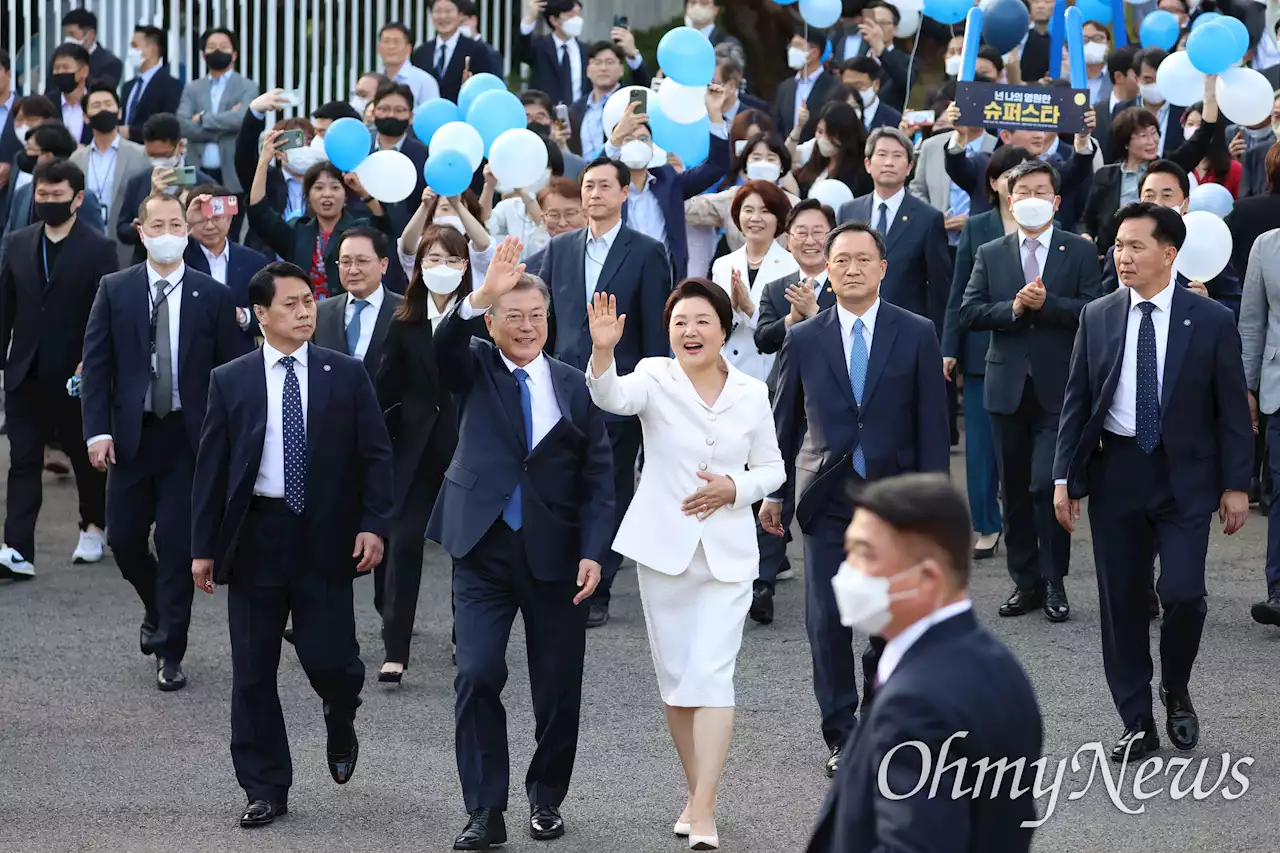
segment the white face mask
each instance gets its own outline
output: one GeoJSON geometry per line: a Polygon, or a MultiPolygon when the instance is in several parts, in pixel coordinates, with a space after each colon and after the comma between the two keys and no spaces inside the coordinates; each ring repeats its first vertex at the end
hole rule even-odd
{"type": "Polygon", "coordinates": [[[794,47],[789,47],[787,53],[787,63],[790,68],[794,70],[800,70],[804,68],[807,62],[808,52],[800,48],[794,47]]]}
{"type": "Polygon", "coordinates": [[[474,38],[474,33],[472,29],[469,25],[464,25],[459,28],[458,32],[464,37],[469,39],[474,38]]]}
{"type": "Polygon", "coordinates": [[[585,22],[581,16],[567,19],[561,19],[561,28],[565,35],[571,39],[577,39],[582,33],[584,28],[585,22]]]}
{"type": "Polygon", "coordinates": [[[74,45],[83,46],[85,40],[81,39],[78,39],[68,36],[64,38],[64,44],[70,44],[74,45]]]}
{"type": "Polygon", "coordinates": [[[433,224],[450,227],[454,229],[465,236],[465,230],[460,219],[455,216],[440,216],[433,219],[433,224]]]}
{"type": "Polygon", "coordinates": [[[1049,200],[1037,198],[1024,198],[1013,203],[1011,212],[1016,222],[1024,228],[1038,228],[1050,222],[1054,214],[1054,206],[1049,200]]]}
{"type": "Polygon", "coordinates": [[[1199,129],[1199,124],[1186,124],[1183,129],[1183,137],[1188,140],[1192,138],[1199,129]]]}
{"type": "Polygon", "coordinates": [[[25,143],[31,128],[26,125],[15,124],[13,128],[15,134],[20,141],[25,143]]]}
{"type": "Polygon", "coordinates": [[[182,258],[188,244],[188,237],[167,234],[158,236],[145,236],[141,238],[149,258],[156,263],[165,264],[173,263],[182,258]]]}
{"type": "Polygon", "coordinates": [[[1084,45],[1083,53],[1086,64],[1101,64],[1106,60],[1108,53],[1108,45],[1094,42],[1089,42],[1084,45]]]}
{"type": "Polygon", "coordinates": [[[690,26],[700,29],[712,23],[715,18],[715,13],[714,8],[698,4],[688,6],[686,12],[686,18],[690,26]]]}
{"type": "Polygon", "coordinates": [[[815,137],[817,149],[823,157],[830,158],[836,154],[839,149],[839,146],[826,137],[815,137]]]}
{"type": "Polygon", "coordinates": [[[963,59],[962,55],[954,55],[945,58],[945,75],[952,77],[958,77],[960,73],[963,59]]]}
{"type": "Polygon", "coordinates": [[[913,569],[908,569],[891,577],[873,577],[853,568],[848,562],[843,562],[833,580],[832,584],[842,625],[870,635],[877,635],[890,623],[892,616],[890,606],[892,601],[916,595],[916,589],[894,595],[889,592],[892,580],[913,569]]]}
{"type": "Polygon", "coordinates": [[[369,99],[353,94],[349,99],[348,103],[359,115],[363,121],[365,111],[369,103],[369,99]]]}
{"type": "Polygon", "coordinates": [[[170,157],[164,157],[160,158],[154,157],[150,159],[153,168],[160,169],[168,169],[177,168],[182,165],[182,156],[180,152],[170,157]]]}
{"type": "Polygon", "coordinates": [[[863,90],[859,88],[858,93],[864,107],[869,107],[877,100],[877,91],[873,88],[863,90]]]}
{"type": "Polygon", "coordinates": [[[435,267],[428,267],[424,265],[421,269],[423,282],[431,293],[439,295],[445,295],[453,293],[461,283],[464,272],[442,264],[435,267]]]}
{"type": "Polygon", "coordinates": [[[143,62],[144,58],[141,49],[137,48],[129,48],[126,58],[128,64],[131,68],[138,69],[143,62]]]}
{"type": "Polygon", "coordinates": [[[315,164],[326,160],[324,153],[310,146],[301,148],[291,149],[285,152],[285,156],[288,168],[295,176],[301,178],[315,164]]]}
{"type": "Polygon", "coordinates": [[[776,184],[781,174],[781,169],[780,164],[769,161],[762,160],[748,163],[746,169],[747,177],[751,180],[761,180],[776,184]]]}
{"type": "Polygon", "coordinates": [[[740,139],[734,143],[734,157],[740,156],[746,147],[747,141],[746,139],[740,139]]]}
{"type": "Polygon", "coordinates": [[[630,169],[636,170],[647,168],[653,157],[653,150],[650,143],[639,140],[632,140],[625,143],[620,150],[620,160],[630,169]]]}
{"type": "Polygon", "coordinates": [[[1140,86],[1140,95],[1144,103],[1156,105],[1164,104],[1165,99],[1158,85],[1156,84],[1144,84],[1140,86]]]}

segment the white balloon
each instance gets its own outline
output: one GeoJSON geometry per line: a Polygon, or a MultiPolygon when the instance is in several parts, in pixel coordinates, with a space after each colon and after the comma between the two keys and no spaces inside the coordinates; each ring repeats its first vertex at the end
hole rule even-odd
{"type": "Polygon", "coordinates": [[[418,177],[417,170],[411,158],[392,148],[375,152],[362,161],[354,171],[369,194],[381,203],[395,203],[405,200],[414,190],[418,177]]]}
{"type": "Polygon", "coordinates": [[[1264,75],[1250,68],[1234,67],[1226,70],[1217,78],[1216,93],[1220,111],[1231,121],[1244,126],[1256,125],[1265,120],[1271,115],[1274,97],[1272,86],[1264,75]]]}
{"type": "Polygon", "coordinates": [[[1221,218],[1206,210],[1188,212],[1184,218],[1187,236],[1175,262],[1175,271],[1194,281],[1207,282],[1221,273],[1229,262],[1233,247],[1231,231],[1221,218]]]}
{"type": "Polygon", "coordinates": [[[705,100],[708,87],[704,86],[692,87],[683,85],[670,78],[665,78],[660,85],[659,94],[663,113],[674,122],[678,124],[689,124],[697,121],[707,115],[705,100]]]}
{"type": "Polygon", "coordinates": [[[900,19],[897,30],[898,37],[907,38],[914,36],[918,29],[922,18],[922,14],[920,10],[916,8],[903,7],[900,0],[893,5],[897,5],[900,15],[900,19]]]}
{"type": "Polygon", "coordinates": [[[635,86],[629,86],[617,91],[607,100],[602,113],[602,125],[606,138],[610,135],[613,129],[621,118],[630,102],[631,92],[636,91],[646,92],[649,106],[655,103],[659,97],[657,91],[647,87],[635,86]]]}
{"type": "Polygon", "coordinates": [[[1234,198],[1229,190],[1220,184],[1212,183],[1205,183],[1196,187],[1190,194],[1188,212],[1201,211],[1206,211],[1220,217],[1224,217],[1231,212],[1234,204],[1234,198]]]}
{"type": "Polygon", "coordinates": [[[656,145],[653,145],[653,157],[648,165],[647,169],[655,169],[667,164],[668,152],[656,145]]]}
{"type": "Polygon", "coordinates": [[[1182,50],[1169,55],[1161,63],[1157,72],[1157,86],[1168,103],[1180,106],[1187,106],[1202,100],[1204,88],[1204,74],[1194,68],[1187,53],[1182,50]]]}
{"type": "MultiPolygon", "coordinates": [[[[898,8],[900,12],[908,10],[923,11],[924,5],[924,0],[891,0],[892,4],[898,8]]],[[[898,32],[901,34],[901,27],[898,32]]]]}
{"type": "Polygon", "coordinates": [[[463,121],[453,121],[443,125],[432,135],[428,147],[433,150],[456,150],[465,155],[473,172],[480,167],[484,156],[484,143],[479,133],[475,128],[463,121]]]}
{"type": "Polygon", "coordinates": [[[505,131],[496,138],[490,148],[489,167],[500,183],[515,189],[528,187],[537,182],[547,168],[548,154],[545,142],[535,133],[522,127],[505,131]]]}
{"type": "Polygon", "coordinates": [[[854,196],[851,190],[844,182],[833,179],[825,179],[815,183],[810,189],[808,198],[815,199],[830,207],[838,214],[841,206],[853,200],[854,196]]]}

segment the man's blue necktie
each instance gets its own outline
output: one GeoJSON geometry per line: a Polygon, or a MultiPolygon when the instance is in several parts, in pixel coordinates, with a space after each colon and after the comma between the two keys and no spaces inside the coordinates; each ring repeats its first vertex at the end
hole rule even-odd
{"type": "MultiPolygon", "coordinates": [[[[525,428],[527,453],[533,449],[533,421],[531,395],[528,384],[529,374],[522,368],[516,368],[512,373],[519,382],[521,406],[525,428]]],[[[522,525],[521,487],[518,482],[503,512],[502,518],[512,530],[520,530],[522,525]]]]}
{"type": "MultiPolygon", "coordinates": [[[[850,352],[849,375],[855,400],[861,408],[863,399],[869,355],[863,333],[866,326],[861,318],[855,320],[853,328],[853,338],[850,352]]],[[[866,460],[860,437],[853,450],[852,461],[855,472],[865,479],[866,476],[866,460]]]]}
{"type": "Polygon", "coordinates": [[[1147,300],[1137,305],[1143,315],[1140,321],[1137,345],[1135,419],[1136,440],[1142,450],[1150,455],[1160,443],[1160,409],[1158,383],[1158,367],[1154,324],[1151,314],[1156,306],[1147,300]]]}
{"type": "Polygon", "coordinates": [[[882,238],[887,236],[889,228],[887,203],[881,202],[879,206],[878,216],[875,230],[881,234],[882,238]]]}
{"type": "Polygon", "coordinates": [[[294,356],[285,356],[279,360],[286,370],[283,392],[282,404],[285,498],[288,507],[296,514],[301,514],[305,509],[305,493],[307,469],[307,438],[300,391],[300,384],[294,368],[295,360],[294,356]]]}
{"type": "Polygon", "coordinates": [[[351,321],[348,325],[346,331],[348,354],[356,357],[358,343],[360,338],[361,328],[361,313],[370,304],[365,300],[357,300],[353,303],[354,313],[351,321]]]}

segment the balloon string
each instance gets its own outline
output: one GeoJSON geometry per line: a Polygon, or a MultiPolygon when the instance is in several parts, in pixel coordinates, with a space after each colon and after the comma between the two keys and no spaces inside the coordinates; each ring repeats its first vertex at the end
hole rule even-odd
{"type": "MultiPolygon", "coordinates": [[[[923,14],[921,16],[921,25],[917,27],[912,50],[909,59],[907,74],[907,87],[903,102],[903,110],[905,111],[908,105],[911,86],[911,77],[913,65],[919,45],[922,30],[923,14]]],[[[954,24],[952,30],[954,35],[954,24]]]]}

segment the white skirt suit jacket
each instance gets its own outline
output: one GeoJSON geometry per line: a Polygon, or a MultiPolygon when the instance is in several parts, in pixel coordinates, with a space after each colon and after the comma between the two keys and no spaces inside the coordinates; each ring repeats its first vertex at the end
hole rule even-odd
{"type": "Polygon", "coordinates": [[[714,405],[705,404],[674,357],[652,357],[641,360],[631,374],[618,377],[615,361],[601,377],[593,377],[588,364],[587,381],[592,399],[602,409],[613,414],[639,417],[643,431],[644,464],[637,490],[613,543],[613,550],[655,571],[672,576],[684,574],[701,542],[713,578],[723,582],[753,581],[758,575],[759,558],[753,505],[783,485],[785,474],[765,384],[728,364],[726,384],[714,405]],[[707,483],[698,477],[699,471],[731,476],[736,486],[736,499],[704,519],[682,513],[683,500],[707,483]]]}
{"type": "Polygon", "coordinates": [[[750,293],[750,298],[755,307],[755,314],[747,315],[735,310],[733,331],[724,348],[723,354],[732,365],[756,379],[766,380],[772,370],[775,354],[761,354],[755,343],[754,337],[759,318],[760,306],[765,288],[770,283],[799,271],[799,265],[787,249],[774,242],[760,265],[754,283],[749,280],[746,245],[717,259],[712,266],[711,279],[732,297],[732,271],[737,270],[750,293]]]}

